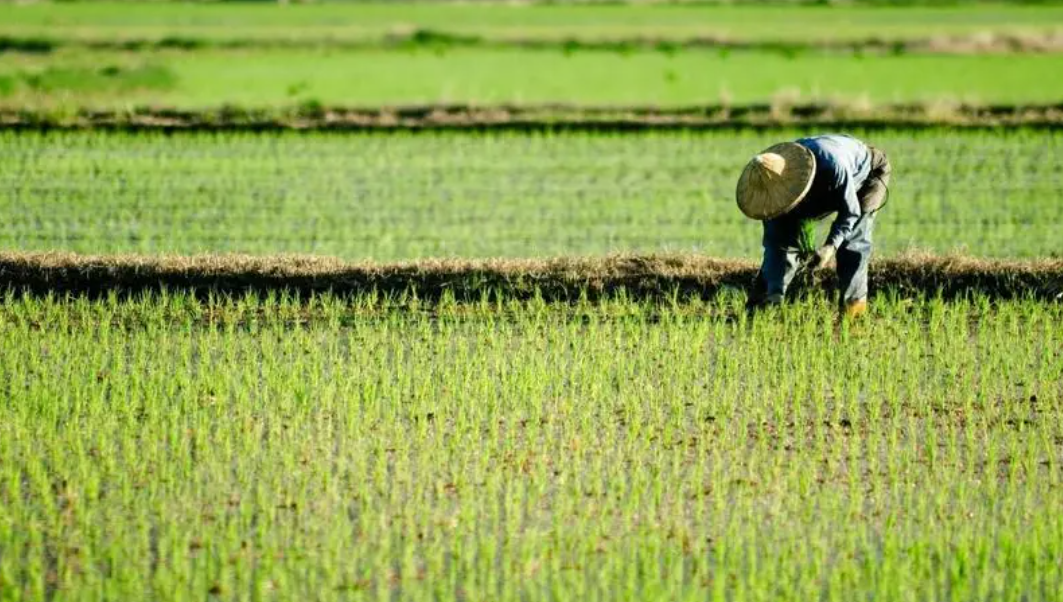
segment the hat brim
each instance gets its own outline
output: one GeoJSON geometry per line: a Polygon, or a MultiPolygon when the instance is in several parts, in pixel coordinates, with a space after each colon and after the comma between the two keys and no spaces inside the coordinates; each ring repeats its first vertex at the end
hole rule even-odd
{"type": "Polygon", "coordinates": [[[803,146],[794,142],[787,142],[774,145],[763,151],[762,155],[771,153],[781,156],[784,160],[782,173],[775,173],[765,168],[754,159],[747,164],[740,177],[736,189],[736,200],[741,211],[749,218],[763,221],[782,216],[796,208],[806,198],[814,179],[816,168],[816,160],[812,152],[803,146]]]}

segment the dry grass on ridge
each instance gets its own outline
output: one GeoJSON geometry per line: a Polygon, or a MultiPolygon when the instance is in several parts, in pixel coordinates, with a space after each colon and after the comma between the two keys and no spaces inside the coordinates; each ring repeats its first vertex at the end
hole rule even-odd
{"type": "MultiPolygon", "coordinates": [[[[623,291],[632,298],[659,298],[673,295],[710,297],[725,289],[746,288],[757,271],[754,261],[721,259],[691,254],[615,255],[596,257],[563,257],[544,259],[429,259],[395,263],[347,262],[335,258],[292,255],[271,256],[225,255],[167,256],[117,255],[93,256],[59,252],[34,253],[0,252],[0,288],[27,291],[38,294],[67,293],[98,295],[113,291],[124,294],[163,289],[226,293],[282,291],[305,293],[328,291],[344,294],[375,290],[386,295],[414,291],[423,299],[437,298],[448,290],[458,299],[480,299],[485,292],[523,298],[538,294],[549,300],[574,300],[585,294],[590,299],[623,291]]],[[[976,293],[998,298],[1028,297],[1057,302],[1063,295],[1063,259],[1015,261],[911,253],[875,261],[872,267],[872,289],[892,289],[903,295],[941,295],[947,299],[976,293]]],[[[832,286],[833,273],[825,270],[819,278],[821,286],[832,286]]]]}
{"type": "Polygon", "coordinates": [[[823,39],[797,40],[746,39],[727,34],[685,36],[681,35],[548,36],[501,34],[483,34],[423,28],[399,28],[377,36],[348,38],[326,37],[309,38],[242,36],[218,39],[191,34],[160,37],[51,37],[39,35],[0,35],[0,51],[43,54],[71,48],[93,51],[154,52],[175,49],[189,51],[212,49],[289,49],[376,50],[380,51],[425,49],[437,51],[458,48],[551,50],[566,53],[604,51],[608,52],[659,51],[669,53],[684,51],[727,50],[782,53],[791,56],[798,53],[817,52],[876,54],[961,54],[1054,53],[1063,51],[1063,34],[1059,31],[984,31],[951,35],[931,35],[920,37],[872,36],[861,39],[823,39]]]}
{"type": "Polygon", "coordinates": [[[868,105],[863,102],[828,102],[796,103],[782,97],[770,103],[697,105],[672,107],[644,106],[588,106],[559,103],[519,105],[434,104],[422,105],[365,107],[326,106],[314,104],[263,109],[229,106],[212,109],[190,110],[145,106],[116,110],[81,109],[76,111],[0,107],[0,129],[35,130],[201,131],[273,131],[290,130],[331,131],[562,131],[617,132],[655,130],[707,130],[723,128],[771,128],[783,126],[852,128],[931,127],[1010,127],[1057,128],[1063,123],[1063,104],[1013,104],[987,105],[940,101],[868,105]]]}

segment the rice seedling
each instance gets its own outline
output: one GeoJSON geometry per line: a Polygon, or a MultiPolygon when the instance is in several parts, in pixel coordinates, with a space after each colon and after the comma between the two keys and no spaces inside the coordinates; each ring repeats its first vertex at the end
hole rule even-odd
{"type": "MultiPolygon", "coordinates": [[[[734,183],[745,159],[773,142],[807,133],[795,130],[627,134],[378,135],[205,133],[169,136],[161,134],[0,132],[0,249],[159,253],[241,252],[256,254],[297,253],[381,260],[451,257],[585,255],[615,252],[695,251],[719,257],[759,256],[760,226],[743,218],[734,205],[734,183]]],[[[897,130],[855,131],[890,154],[896,173],[889,203],[876,224],[876,251],[888,255],[915,248],[995,257],[1058,256],[1063,207],[1055,201],[1062,187],[1059,175],[1044,157],[1059,155],[1063,138],[1055,131],[897,130]]]]}
{"type": "Polygon", "coordinates": [[[166,598],[171,599],[700,599],[1059,599],[1060,591],[1063,366],[1060,305],[979,298],[959,302],[878,297],[873,321],[835,325],[826,300],[815,296],[780,313],[747,319],[737,295],[673,306],[614,298],[595,303],[554,304],[485,296],[482,302],[425,304],[412,298],[295,296],[191,298],[180,292],[127,299],[6,295],[0,312],[0,599],[166,598]]]}

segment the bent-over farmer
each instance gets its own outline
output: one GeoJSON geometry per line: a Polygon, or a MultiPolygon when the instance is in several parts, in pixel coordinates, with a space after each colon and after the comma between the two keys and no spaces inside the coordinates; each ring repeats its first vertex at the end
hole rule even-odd
{"type": "Polygon", "coordinates": [[[746,216],[763,222],[763,261],[748,303],[751,308],[782,302],[788,287],[799,269],[799,259],[805,260],[802,269],[817,269],[836,259],[840,294],[840,309],[846,316],[857,316],[867,312],[868,276],[874,215],[887,201],[891,167],[883,152],[849,135],[822,135],[776,144],[757,155],[747,164],[738,181],[736,195],[739,207],[746,216]],[[826,242],[817,248],[815,241],[815,223],[836,212],[826,242]]]}

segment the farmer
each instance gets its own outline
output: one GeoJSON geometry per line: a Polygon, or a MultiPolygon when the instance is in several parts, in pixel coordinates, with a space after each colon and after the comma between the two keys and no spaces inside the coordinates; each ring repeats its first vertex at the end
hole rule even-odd
{"type": "Polygon", "coordinates": [[[757,155],[746,165],[738,182],[736,194],[739,207],[746,216],[763,222],[763,261],[749,300],[751,309],[782,303],[788,286],[799,269],[799,257],[804,263],[802,269],[816,270],[836,258],[841,313],[850,317],[862,315],[867,311],[868,275],[874,214],[887,200],[891,168],[884,153],[849,135],[822,135],[777,144],[757,155]],[[815,223],[832,213],[836,214],[825,243],[817,248],[815,241],[815,223]]]}

